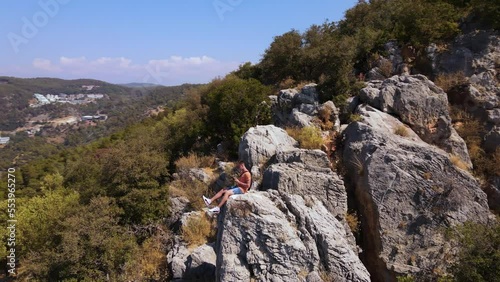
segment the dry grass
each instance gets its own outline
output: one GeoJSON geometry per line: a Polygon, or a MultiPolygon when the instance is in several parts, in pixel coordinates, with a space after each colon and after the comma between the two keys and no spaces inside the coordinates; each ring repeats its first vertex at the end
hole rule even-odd
{"type": "Polygon", "coordinates": [[[184,241],[191,247],[196,247],[206,243],[213,240],[216,234],[215,221],[210,219],[204,212],[200,214],[191,216],[182,227],[181,234],[184,241]]]}
{"type": "Polygon", "coordinates": [[[424,172],[426,173],[422,173],[424,174],[422,175],[424,179],[428,180],[432,179],[432,173],[430,172],[424,172]]]}
{"type": "Polygon", "coordinates": [[[302,90],[303,87],[309,84],[314,83],[313,81],[302,81],[298,82],[298,83],[296,87],[297,89],[302,90]]]}
{"type": "Polygon", "coordinates": [[[292,88],[296,85],[296,81],[290,77],[285,78],[287,79],[282,80],[279,84],[279,89],[288,89],[292,88]]]}
{"type": "Polygon", "coordinates": [[[391,77],[393,68],[393,65],[391,61],[387,60],[382,60],[379,67],[381,74],[387,78],[391,77]]]}
{"type": "Polygon", "coordinates": [[[205,205],[202,199],[202,195],[205,195],[208,191],[208,185],[198,180],[188,179],[182,179],[180,180],[173,181],[169,187],[169,193],[171,197],[180,196],[186,197],[189,200],[191,209],[196,210],[201,210],[205,205]]]}
{"type": "Polygon", "coordinates": [[[354,213],[346,213],[345,217],[346,221],[350,228],[353,233],[357,233],[359,231],[359,227],[360,223],[358,218],[356,214],[354,213]]]}
{"type": "Polygon", "coordinates": [[[328,107],[324,107],[319,110],[319,114],[318,115],[321,122],[320,125],[323,131],[324,130],[332,130],[334,126],[334,124],[332,120],[331,121],[332,109],[328,107]]]}
{"type": "Polygon", "coordinates": [[[394,131],[394,133],[398,135],[403,137],[407,137],[409,136],[409,132],[406,126],[402,125],[399,125],[394,131]]]}
{"type": "Polygon", "coordinates": [[[359,176],[363,176],[364,174],[364,167],[362,162],[357,156],[352,159],[354,160],[351,160],[351,163],[354,167],[356,171],[359,176]]]}
{"type": "Polygon", "coordinates": [[[453,88],[460,85],[464,84],[466,82],[466,78],[463,72],[455,72],[457,73],[447,74],[441,74],[437,76],[434,82],[435,84],[441,88],[446,92],[448,92],[453,88]]]}
{"type": "Polygon", "coordinates": [[[321,133],[320,129],[315,127],[309,127],[299,128],[295,127],[293,128],[287,128],[286,130],[289,135],[293,138],[299,142],[299,146],[304,149],[320,149],[324,142],[321,133]]]}
{"type": "Polygon", "coordinates": [[[175,167],[176,165],[178,171],[180,172],[184,172],[190,170],[188,169],[197,168],[211,167],[214,163],[216,158],[212,155],[208,156],[201,156],[194,153],[190,153],[188,156],[184,156],[175,161],[175,167]]]}
{"type": "Polygon", "coordinates": [[[333,274],[330,273],[325,270],[323,270],[319,272],[320,278],[321,278],[323,282],[335,282],[335,278],[334,278],[333,274]]]}
{"type": "Polygon", "coordinates": [[[452,164],[456,167],[460,169],[468,171],[469,167],[459,156],[452,154],[449,157],[450,160],[452,164]]]}

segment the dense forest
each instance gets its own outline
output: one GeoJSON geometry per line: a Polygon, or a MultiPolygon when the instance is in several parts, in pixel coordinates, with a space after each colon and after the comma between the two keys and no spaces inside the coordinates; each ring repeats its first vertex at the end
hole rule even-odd
{"type": "MultiPolygon", "coordinates": [[[[430,43],[444,44],[469,27],[495,29],[500,28],[500,3],[496,0],[374,0],[361,2],[346,12],[344,20],[314,25],[304,32],[293,30],[275,37],[258,64],[245,63],[227,77],[214,79],[210,84],[178,88],[170,92],[156,87],[145,97],[124,101],[113,110],[124,114],[117,119],[113,131],[103,130],[97,138],[80,143],[67,138],[72,146],[47,145],[36,137],[27,144],[14,141],[16,155],[29,150],[32,155],[43,156],[21,164],[4,164],[0,186],[7,187],[6,167],[15,168],[17,229],[16,254],[18,261],[18,278],[23,281],[168,281],[165,254],[169,247],[170,231],[166,223],[170,215],[169,195],[175,190],[191,191],[195,183],[174,181],[172,175],[179,170],[179,160],[195,156],[215,156],[218,143],[225,148],[226,154],[218,157],[235,160],[239,138],[250,126],[271,123],[269,95],[284,87],[293,87],[306,82],[316,82],[323,101],[332,100],[340,107],[364,85],[363,76],[379,56],[384,56],[384,44],[392,40],[418,54],[430,43]],[[165,106],[167,110],[150,117],[140,116],[152,101],[165,106]],[[182,99],[176,100],[171,94],[180,92],[182,99]]],[[[498,269],[498,233],[487,229],[477,241],[470,240],[470,229],[465,229],[463,238],[467,239],[460,262],[469,267],[453,269],[456,281],[472,281],[467,277],[475,277],[477,281],[488,281],[489,269],[498,269]],[[490,242],[493,249],[485,247],[481,242],[490,242]]],[[[476,165],[479,174],[498,174],[499,158],[482,156],[479,160],[486,165],[476,165]]],[[[409,62],[412,71],[434,77],[417,59],[409,62]]],[[[8,249],[3,243],[0,247],[0,264],[5,268],[8,249]]],[[[7,210],[7,191],[3,188],[0,192],[2,210],[7,210]]],[[[1,242],[7,242],[8,228],[0,230],[1,242]]],[[[8,214],[0,213],[1,222],[7,222],[8,214]]],[[[80,132],[76,140],[89,133],[80,132]]]]}

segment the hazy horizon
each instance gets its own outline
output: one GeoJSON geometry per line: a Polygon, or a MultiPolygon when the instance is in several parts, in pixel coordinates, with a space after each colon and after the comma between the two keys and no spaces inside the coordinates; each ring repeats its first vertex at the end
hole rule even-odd
{"type": "Polygon", "coordinates": [[[206,83],[218,76],[223,76],[245,62],[256,63],[275,37],[293,29],[303,31],[313,24],[322,24],[325,20],[334,21],[342,19],[346,10],[354,6],[357,1],[318,1],[311,3],[301,0],[288,1],[286,5],[277,0],[255,1],[239,0],[187,1],[151,1],[146,5],[137,1],[108,1],[104,2],[73,0],[40,0],[36,1],[17,1],[9,3],[9,9],[0,12],[5,24],[0,27],[3,38],[0,44],[0,53],[4,55],[0,63],[0,75],[25,78],[38,77],[50,77],[66,79],[77,79],[81,78],[96,79],[116,84],[133,83],[151,83],[165,85],[179,85],[185,83],[206,83]]]}

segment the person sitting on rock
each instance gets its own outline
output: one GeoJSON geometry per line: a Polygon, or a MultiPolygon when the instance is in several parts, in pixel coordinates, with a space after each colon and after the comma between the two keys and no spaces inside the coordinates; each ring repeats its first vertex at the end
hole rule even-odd
{"type": "Polygon", "coordinates": [[[218,213],[220,212],[220,208],[224,205],[230,196],[233,195],[243,194],[247,192],[251,185],[252,180],[251,179],[251,174],[245,165],[243,161],[239,161],[237,167],[240,171],[240,175],[238,178],[234,177],[234,180],[236,185],[228,187],[222,189],[215,195],[210,199],[204,196],[202,197],[208,208],[212,202],[222,197],[222,199],[217,206],[209,210],[209,212],[218,213]]]}

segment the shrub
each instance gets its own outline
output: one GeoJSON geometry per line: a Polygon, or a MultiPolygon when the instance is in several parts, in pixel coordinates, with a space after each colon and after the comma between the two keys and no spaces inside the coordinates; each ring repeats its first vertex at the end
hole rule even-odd
{"type": "Polygon", "coordinates": [[[189,200],[191,209],[196,210],[201,210],[205,205],[202,199],[202,195],[206,194],[208,191],[208,185],[198,180],[194,180],[189,178],[185,179],[177,180],[172,182],[169,188],[169,192],[171,196],[184,196],[189,200]]]}
{"type": "Polygon", "coordinates": [[[441,88],[446,92],[448,92],[455,87],[459,86],[465,83],[466,82],[466,78],[463,72],[459,72],[448,74],[438,74],[434,82],[434,83],[441,88]]]}
{"type": "Polygon", "coordinates": [[[397,279],[398,282],[415,282],[415,278],[414,277],[410,275],[405,275],[407,276],[398,276],[397,279]]]}
{"type": "Polygon", "coordinates": [[[409,135],[408,129],[403,125],[401,125],[397,127],[394,132],[396,134],[403,137],[408,137],[409,135]]]}
{"type": "Polygon", "coordinates": [[[391,61],[387,60],[382,60],[379,67],[381,74],[387,78],[391,77],[393,68],[393,65],[391,61]]]}
{"type": "Polygon", "coordinates": [[[189,246],[194,247],[199,246],[209,241],[213,240],[216,234],[214,221],[208,218],[208,216],[204,213],[200,213],[202,214],[193,215],[188,218],[186,222],[182,227],[181,233],[184,241],[188,243],[189,246]]]}
{"type": "Polygon", "coordinates": [[[285,78],[287,79],[282,80],[279,84],[279,89],[287,89],[292,88],[296,85],[296,81],[292,78],[290,77],[285,78]]]}
{"type": "Polygon", "coordinates": [[[363,117],[361,115],[357,114],[350,114],[349,117],[349,122],[358,122],[363,120],[363,117]]]}
{"type": "Polygon", "coordinates": [[[449,158],[453,165],[458,168],[466,171],[470,168],[469,167],[459,156],[452,154],[451,154],[449,158]]]}
{"type": "Polygon", "coordinates": [[[353,233],[357,233],[359,229],[359,225],[360,223],[356,214],[357,213],[347,213],[345,216],[346,221],[350,228],[353,233]]]}
{"type": "Polygon", "coordinates": [[[202,156],[194,153],[190,153],[189,155],[181,157],[176,161],[175,162],[175,167],[176,165],[178,171],[180,172],[184,172],[189,170],[190,169],[195,168],[199,168],[210,167],[214,164],[215,160],[215,157],[211,155],[207,156],[202,156]]]}
{"type": "Polygon", "coordinates": [[[463,225],[456,227],[447,234],[450,239],[458,240],[459,248],[458,259],[451,269],[456,281],[487,281],[496,282],[500,281],[500,225],[497,221],[496,225],[489,226],[468,222],[463,225]]]}
{"type": "Polygon", "coordinates": [[[289,135],[299,142],[299,147],[306,149],[320,149],[323,144],[323,140],[320,129],[312,126],[300,128],[287,128],[286,130],[289,135]]]}

